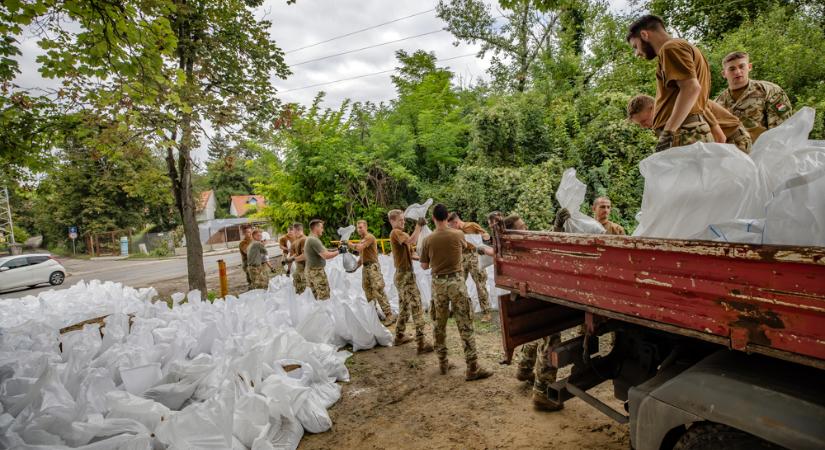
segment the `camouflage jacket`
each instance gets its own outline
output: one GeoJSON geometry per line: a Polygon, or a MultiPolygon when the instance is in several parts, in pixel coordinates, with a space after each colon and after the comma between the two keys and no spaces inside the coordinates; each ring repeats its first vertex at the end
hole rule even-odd
{"type": "Polygon", "coordinates": [[[753,142],[765,131],[779,125],[793,114],[792,106],[786,93],[777,85],[766,81],[750,80],[748,85],[737,101],[733,99],[730,88],[726,89],[717,97],[715,101],[733,114],[738,117],[751,136],[753,142]]]}

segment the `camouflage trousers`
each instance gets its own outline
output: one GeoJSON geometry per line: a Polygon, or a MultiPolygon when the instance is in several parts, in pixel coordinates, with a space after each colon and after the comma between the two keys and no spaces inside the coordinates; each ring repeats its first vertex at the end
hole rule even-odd
{"type": "Polygon", "coordinates": [[[474,334],[474,330],[470,300],[466,290],[466,284],[461,274],[457,273],[452,276],[438,278],[433,275],[432,284],[432,289],[434,306],[437,310],[434,330],[435,338],[435,350],[440,360],[447,360],[446,333],[446,327],[451,306],[457,328],[462,341],[465,359],[468,364],[477,362],[477,353],[474,334]]]}
{"type": "Polygon", "coordinates": [[[734,145],[742,151],[747,154],[751,153],[752,144],[752,140],[750,135],[745,128],[740,124],[736,131],[727,137],[726,143],[734,145]]]}
{"type": "Polygon", "coordinates": [[[521,358],[519,365],[519,370],[532,370],[534,374],[534,379],[533,390],[545,395],[550,384],[556,381],[557,369],[549,365],[549,360],[548,349],[560,344],[560,334],[556,334],[522,345],[521,358]]]}
{"type": "Polygon", "coordinates": [[[368,263],[362,266],[362,286],[368,302],[377,302],[385,317],[389,317],[392,315],[390,305],[384,289],[385,285],[379,263],[368,263]]]}
{"type": "Polygon", "coordinates": [[[245,274],[247,284],[249,289],[251,289],[252,281],[248,269],[248,265],[245,259],[243,259],[242,262],[242,269],[245,274]]]}
{"type": "Polygon", "coordinates": [[[416,283],[415,274],[411,271],[396,271],[394,282],[398,292],[399,300],[399,312],[396,324],[396,335],[402,335],[406,329],[406,324],[408,319],[412,319],[415,325],[416,335],[416,340],[421,342],[424,338],[424,328],[425,324],[422,312],[420,293],[416,283]]]}
{"type": "Polygon", "coordinates": [[[475,284],[481,310],[485,314],[490,312],[489,295],[487,289],[487,276],[486,271],[480,269],[478,259],[478,257],[475,252],[466,252],[462,254],[462,264],[465,282],[468,276],[471,276],[475,284]]]}
{"type": "Polygon", "coordinates": [[[330,290],[328,281],[324,267],[306,267],[305,272],[305,276],[306,282],[311,290],[316,300],[328,300],[330,297],[330,290]]]}
{"type": "Polygon", "coordinates": [[[292,275],[293,280],[293,284],[296,294],[301,294],[306,290],[307,286],[307,282],[305,272],[305,264],[299,263],[295,263],[295,269],[292,275]]]}
{"type": "Polygon", "coordinates": [[[273,265],[274,269],[273,270],[275,275],[282,275],[286,274],[285,266],[280,262],[282,261],[273,261],[273,265]]]}
{"type": "MultiPolygon", "coordinates": [[[[676,147],[689,145],[698,142],[711,143],[715,142],[711,130],[710,125],[699,115],[691,114],[674,134],[671,147],[676,147]]],[[[661,130],[657,130],[657,135],[661,134],[661,130]]]]}
{"type": "Polygon", "coordinates": [[[247,265],[247,273],[251,281],[250,284],[250,289],[267,289],[269,281],[269,267],[264,264],[259,265],[247,265]]]}

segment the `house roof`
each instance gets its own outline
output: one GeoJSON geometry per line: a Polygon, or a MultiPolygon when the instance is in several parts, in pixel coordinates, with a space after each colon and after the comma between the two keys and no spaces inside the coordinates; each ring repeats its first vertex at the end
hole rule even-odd
{"type": "Polygon", "coordinates": [[[205,209],[208,203],[210,197],[214,195],[214,190],[209,190],[200,193],[197,199],[196,211],[199,212],[205,209]]]}
{"type": "Polygon", "coordinates": [[[264,197],[260,195],[242,195],[238,196],[231,196],[231,202],[238,216],[244,216],[249,208],[253,206],[259,209],[267,205],[266,204],[264,197]]]}

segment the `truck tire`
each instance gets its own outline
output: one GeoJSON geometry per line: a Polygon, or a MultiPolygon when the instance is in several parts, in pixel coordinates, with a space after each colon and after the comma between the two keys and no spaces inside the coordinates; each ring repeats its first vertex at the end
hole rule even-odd
{"type": "Polygon", "coordinates": [[[680,438],[674,446],[672,450],[715,450],[719,449],[734,450],[777,450],[783,448],[776,445],[744,432],[721,424],[711,423],[702,423],[693,426],[680,438]]]}

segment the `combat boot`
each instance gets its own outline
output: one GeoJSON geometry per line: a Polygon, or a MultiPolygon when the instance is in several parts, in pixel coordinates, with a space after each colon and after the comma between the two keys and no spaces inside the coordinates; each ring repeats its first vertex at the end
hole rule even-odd
{"type": "Polygon", "coordinates": [[[393,345],[398,346],[411,342],[414,339],[404,334],[397,334],[395,337],[393,345]]]}
{"type": "Polygon", "coordinates": [[[475,361],[468,363],[466,372],[465,381],[470,381],[483,379],[492,376],[493,372],[478,365],[479,364],[475,361]]]}
{"type": "Polygon", "coordinates": [[[440,373],[445,376],[451,369],[455,368],[454,364],[452,364],[449,360],[445,358],[446,359],[440,359],[439,362],[440,373]]]}
{"type": "Polygon", "coordinates": [[[417,354],[419,355],[432,352],[434,351],[434,349],[433,345],[429,343],[425,340],[423,338],[417,341],[417,354]]]}
{"type": "Polygon", "coordinates": [[[519,367],[516,376],[517,380],[526,382],[533,383],[535,378],[535,374],[532,368],[524,367],[519,367]]]}
{"type": "Polygon", "coordinates": [[[534,390],[533,392],[532,399],[534,409],[538,411],[544,411],[549,412],[562,410],[564,406],[563,403],[558,403],[549,399],[546,394],[544,394],[538,391],[534,390]]]}

